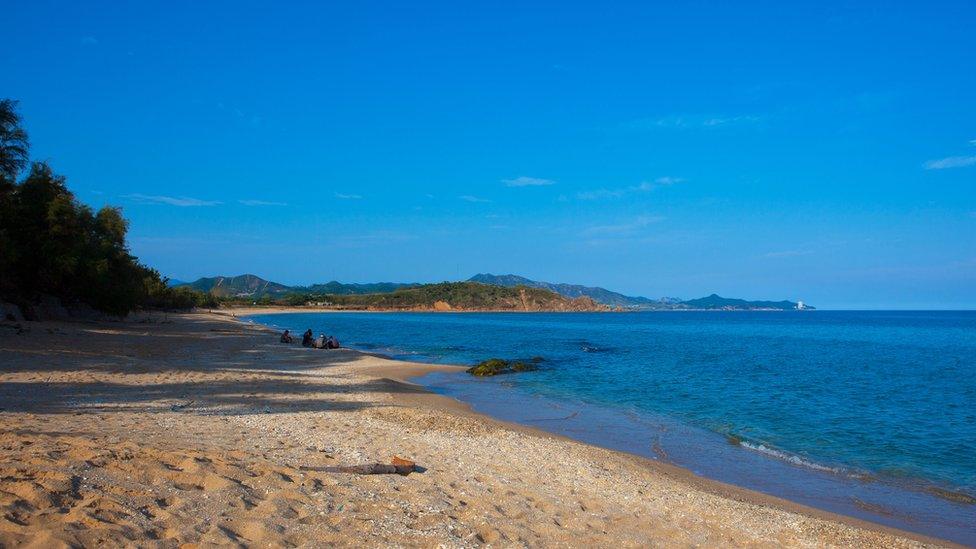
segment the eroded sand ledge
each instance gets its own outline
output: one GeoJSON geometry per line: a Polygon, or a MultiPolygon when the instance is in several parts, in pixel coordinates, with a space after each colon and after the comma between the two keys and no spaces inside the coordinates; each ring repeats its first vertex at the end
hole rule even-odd
{"type": "Polygon", "coordinates": [[[941,543],[815,510],[695,477],[683,470],[487,419],[452,400],[430,394],[401,380],[438,366],[395,362],[347,350],[321,351],[281,345],[271,333],[220,314],[153,315],[150,322],[104,323],[32,323],[26,335],[0,328],[0,547],[34,543],[39,546],[121,544],[176,546],[183,544],[406,546],[642,546],[655,545],[917,547],[941,543]],[[424,474],[364,476],[307,471],[301,468],[388,461],[393,454],[413,459],[428,469],[424,474]]]}

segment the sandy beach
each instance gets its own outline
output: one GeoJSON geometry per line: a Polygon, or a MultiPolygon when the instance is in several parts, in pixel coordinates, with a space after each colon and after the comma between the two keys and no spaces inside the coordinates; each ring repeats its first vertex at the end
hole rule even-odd
{"type": "Polygon", "coordinates": [[[277,334],[223,314],[158,314],[122,323],[25,323],[22,334],[9,325],[0,328],[0,545],[37,547],[122,545],[192,547],[199,545],[493,547],[526,546],[681,546],[924,547],[950,544],[846,518],[697,477],[674,467],[481,417],[455,401],[429,393],[405,380],[430,370],[453,368],[393,361],[349,350],[322,351],[277,343],[277,334]],[[412,460],[426,470],[408,475],[361,475],[315,469],[389,462],[393,455],[412,460]]]}

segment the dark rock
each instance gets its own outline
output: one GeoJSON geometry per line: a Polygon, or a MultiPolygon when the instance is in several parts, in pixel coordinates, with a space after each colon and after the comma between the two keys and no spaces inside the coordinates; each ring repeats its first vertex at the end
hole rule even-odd
{"type": "Polygon", "coordinates": [[[492,358],[482,362],[468,369],[466,372],[476,376],[483,377],[518,372],[535,371],[537,368],[533,363],[524,361],[515,361],[511,362],[506,360],[496,358],[492,358]]]}
{"type": "Polygon", "coordinates": [[[534,364],[518,361],[512,364],[511,368],[513,372],[519,372],[534,371],[538,369],[534,364]]]}

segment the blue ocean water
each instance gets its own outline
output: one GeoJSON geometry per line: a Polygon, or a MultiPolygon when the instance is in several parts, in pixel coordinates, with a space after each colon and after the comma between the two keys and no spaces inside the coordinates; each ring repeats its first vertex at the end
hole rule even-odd
{"type": "Polygon", "coordinates": [[[543,357],[540,371],[477,380],[465,375],[433,376],[426,382],[436,390],[468,401],[506,419],[530,421],[544,410],[567,420],[549,429],[592,442],[668,460],[706,474],[825,507],[837,508],[809,496],[811,491],[830,501],[845,495],[870,518],[872,505],[891,508],[881,515],[917,515],[927,507],[935,520],[959,520],[964,534],[950,536],[968,543],[965,522],[976,515],[964,495],[976,496],[976,312],[695,312],[601,313],[432,313],[293,314],[252,317],[258,323],[337,335],[345,345],[402,359],[468,365],[490,357],[517,358],[543,357]],[[765,485],[775,482],[749,473],[763,467],[753,454],[788,465],[780,475],[793,475],[792,469],[807,469],[806,477],[781,482],[785,486],[811,481],[809,474],[835,476],[840,488],[806,486],[803,497],[765,485]],[[893,487],[922,494],[957,494],[928,504],[915,495],[883,495],[893,487]],[[874,491],[858,492],[867,481],[880,484],[874,491]],[[729,472],[731,461],[744,467],[738,477],[729,472]]]}

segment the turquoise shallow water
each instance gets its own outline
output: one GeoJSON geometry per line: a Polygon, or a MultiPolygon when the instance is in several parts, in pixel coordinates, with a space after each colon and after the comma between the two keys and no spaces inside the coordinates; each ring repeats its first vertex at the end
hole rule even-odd
{"type": "MultiPolygon", "coordinates": [[[[668,459],[708,475],[763,489],[762,479],[724,478],[722,460],[748,463],[757,455],[817,474],[874,482],[924,494],[942,490],[976,496],[976,313],[972,312],[709,312],[593,314],[449,314],[399,313],[270,315],[253,319],[264,324],[336,334],[345,345],[407,359],[467,365],[489,357],[513,358],[544,357],[540,371],[475,381],[468,376],[433,376],[428,385],[508,419],[531,421],[526,402],[552,411],[556,419],[586,409],[585,419],[573,419],[550,428],[588,441],[668,459]],[[726,456],[729,436],[742,441],[741,449],[726,456]],[[679,431],[686,434],[681,441],[672,434],[679,431]],[[673,433],[661,439],[656,432],[673,433]]],[[[965,525],[975,506],[956,503],[947,511],[935,508],[944,503],[874,494],[881,504],[911,515],[932,504],[932,515],[960,519],[964,535],[950,536],[971,543],[965,525]]],[[[851,500],[856,503],[873,496],[865,493],[851,500]]],[[[828,500],[833,488],[821,487],[828,500]]],[[[781,484],[806,482],[808,477],[781,484]]]]}

